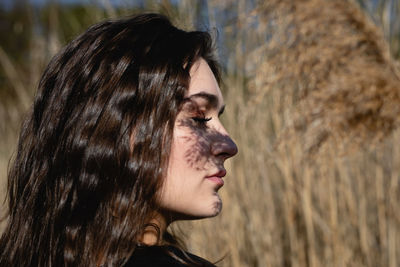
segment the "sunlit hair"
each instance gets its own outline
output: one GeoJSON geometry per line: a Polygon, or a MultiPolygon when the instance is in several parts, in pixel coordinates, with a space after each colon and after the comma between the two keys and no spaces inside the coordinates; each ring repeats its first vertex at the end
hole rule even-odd
{"type": "Polygon", "coordinates": [[[133,252],[140,236],[153,211],[157,209],[157,192],[160,188],[166,172],[175,120],[187,92],[190,80],[189,70],[195,61],[201,57],[207,61],[219,81],[218,67],[213,58],[212,42],[209,34],[202,32],[188,32],[177,29],[164,17],[156,14],[146,14],[124,19],[104,22],[93,26],[69,44],[51,60],[41,79],[31,112],[23,125],[19,140],[18,149],[9,171],[8,182],[9,219],[0,243],[0,266],[71,266],[122,265],[133,252]]]}

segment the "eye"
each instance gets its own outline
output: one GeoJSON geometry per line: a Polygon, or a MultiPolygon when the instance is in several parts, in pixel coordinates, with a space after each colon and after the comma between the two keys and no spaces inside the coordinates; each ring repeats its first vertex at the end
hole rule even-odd
{"type": "Polygon", "coordinates": [[[197,123],[200,124],[204,124],[212,119],[210,116],[209,118],[203,117],[192,117],[192,120],[197,123]]]}

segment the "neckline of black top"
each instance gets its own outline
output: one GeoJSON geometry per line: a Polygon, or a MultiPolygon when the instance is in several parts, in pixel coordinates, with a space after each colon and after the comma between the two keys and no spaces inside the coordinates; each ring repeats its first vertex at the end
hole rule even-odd
{"type": "Polygon", "coordinates": [[[215,265],[200,257],[184,251],[176,247],[172,246],[154,246],[138,245],[130,258],[124,266],[125,267],[188,267],[186,266],[195,267],[215,267],[215,265]]]}

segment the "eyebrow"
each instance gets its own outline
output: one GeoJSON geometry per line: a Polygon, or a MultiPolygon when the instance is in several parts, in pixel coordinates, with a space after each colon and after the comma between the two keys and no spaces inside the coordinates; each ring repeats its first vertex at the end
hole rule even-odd
{"type": "MultiPolygon", "coordinates": [[[[184,102],[193,100],[193,98],[197,98],[199,97],[204,99],[207,100],[208,104],[212,108],[216,109],[218,107],[218,103],[219,101],[217,96],[215,95],[204,92],[199,92],[188,97],[184,98],[184,102]]],[[[225,109],[225,105],[223,105],[220,109],[218,113],[218,117],[219,116],[223,113],[225,109]]]]}

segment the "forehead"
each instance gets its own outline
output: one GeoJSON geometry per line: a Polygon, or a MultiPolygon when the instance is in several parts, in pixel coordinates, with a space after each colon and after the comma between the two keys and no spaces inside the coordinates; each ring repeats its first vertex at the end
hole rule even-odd
{"type": "Polygon", "coordinates": [[[188,97],[199,94],[204,94],[214,95],[218,101],[217,106],[219,107],[223,106],[224,103],[222,94],[217,81],[212,71],[207,63],[204,59],[200,58],[200,59],[196,61],[193,65],[190,70],[190,75],[191,77],[188,91],[186,96],[188,97]]]}

